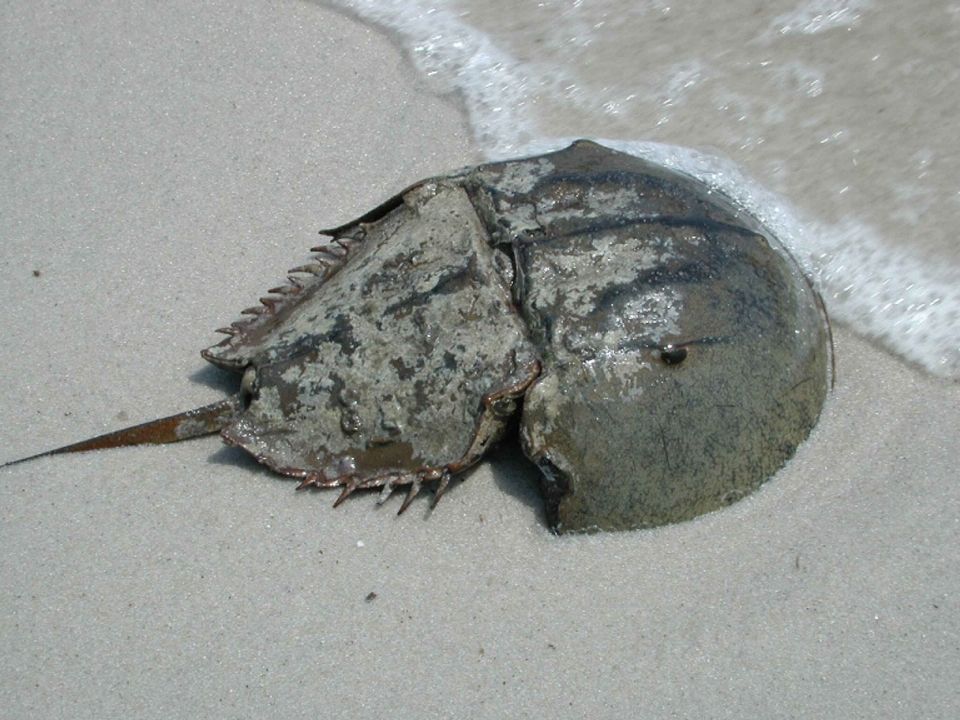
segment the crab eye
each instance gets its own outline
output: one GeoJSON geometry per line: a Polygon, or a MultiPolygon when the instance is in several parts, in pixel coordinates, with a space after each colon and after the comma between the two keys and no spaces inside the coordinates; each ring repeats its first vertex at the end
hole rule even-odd
{"type": "Polygon", "coordinates": [[[661,347],[659,351],[661,360],[668,365],[678,365],[686,359],[688,352],[686,347],[673,345],[666,345],[661,347]]]}
{"type": "Polygon", "coordinates": [[[258,389],[258,382],[256,369],[252,364],[245,369],[241,383],[240,395],[246,406],[251,402],[258,389]]]}

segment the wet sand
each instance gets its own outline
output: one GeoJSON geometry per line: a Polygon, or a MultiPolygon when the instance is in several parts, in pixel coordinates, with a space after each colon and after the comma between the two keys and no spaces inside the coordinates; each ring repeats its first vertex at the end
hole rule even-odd
{"type": "MultiPolygon", "coordinates": [[[[332,715],[344,718],[403,717],[950,717],[960,706],[958,592],[960,384],[932,378],[840,326],[835,328],[838,381],[817,429],[788,467],[756,494],[722,512],[656,531],[556,538],[546,530],[533,471],[508,449],[451,489],[432,513],[428,493],[398,518],[399,497],[378,509],[371,494],[332,509],[335,492],[301,492],[213,438],[176,445],[45,459],[3,470],[1,705],[9,718],[332,715]]],[[[479,159],[454,99],[433,96],[393,45],[376,31],[314,5],[287,2],[240,11],[225,3],[191,14],[192,5],[130,6],[122,12],[81,4],[73,12],[20,10],[5,27],[2,246],[3,461],[215,400],[232,386],[198,357],[222,327],[306,258],[317,229],[349,219],[413,180],[479,159]]]]}

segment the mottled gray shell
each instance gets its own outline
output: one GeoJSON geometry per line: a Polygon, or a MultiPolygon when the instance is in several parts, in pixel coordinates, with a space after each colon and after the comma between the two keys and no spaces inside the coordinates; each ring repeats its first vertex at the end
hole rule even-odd
{"type": "Polygon", "coordinates": [[[423,181],[358,220],[330,231],[335,241],[320,250],[317,263],[294,270],[301,276],[263,300],[251,318],[227,329],[232,336],[203,354],[220,367],[245,373],[246,406],[223,431],[223,436],[282,474],[302,478],[306,485],[362,488],[442,482],[478,461],[522,407],[521,438],[525,453],[541,468],[549,522],[558,532],[649,527],[690,518],[734,501],[756,488],[788,459],[816,422],[827,390],[828,330],[818,298],[790,257],[753,221],[697,183],[628,155],[583,140],[558,153],[472,168],[455,175],[423,181]]]}

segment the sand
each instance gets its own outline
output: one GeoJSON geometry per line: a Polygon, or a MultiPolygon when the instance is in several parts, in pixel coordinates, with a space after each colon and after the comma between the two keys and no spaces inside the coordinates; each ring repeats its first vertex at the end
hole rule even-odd
{"type": "MultiPolygon", "coordinates": [[[[334,511],[332,492],[301,492],[215,439],[47,459],[2,470],[1,708],[3,717],[512,717],[952,717],[960,707],[959,490],[960,385],[924,374],[841,326],[835,328],[838,381],[817,429],[788,467],[756,494],[722,512],[656,531],[556,538],[546,530],[533,471],[507,449],[450,490],[433,513],[425,496],[398,518],[399,498],[378,509],[372,496],[357,496],[334,511]]],[[[3,461],[218,399],[230,384],[198,357],[220,328],[306,258],[317,228],[347,220],[417,178],[477,160],[455,98],[434,96],[386,37],[348,18],[311,4],[288,1],[237,9],[231,3],[25,6],[9,11],[3,29],[2,338],[3,461]]]]}

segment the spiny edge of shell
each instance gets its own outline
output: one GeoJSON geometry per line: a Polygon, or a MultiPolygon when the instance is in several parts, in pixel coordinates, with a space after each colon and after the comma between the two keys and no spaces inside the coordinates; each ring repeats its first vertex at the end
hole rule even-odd
{"type": "Polygon", "coordinates": [[[239,349],[245,341],[246,337],[260,326],[269,322],[283,310],[295,304],[306,290],[320,286],[342,269],[358,244],[362,242],[366,233],[362,223],[350,228],[352,232],[333,237],[327,244],[311,247],[309,251],[314,254],[312,261],[289,270],[284,284],[269,289],[266,295],[259,299],[260,304],[246,308],[239,313],[244,316],[225,327],[218,328],[215,332],[230,336],[202,352],[203,358],[216,363],[221,355],[239,349]],[[303,280],[298,275],[306,276],[303,280]]]}

